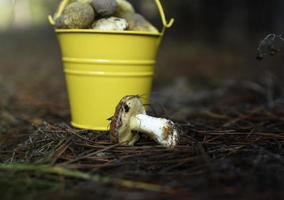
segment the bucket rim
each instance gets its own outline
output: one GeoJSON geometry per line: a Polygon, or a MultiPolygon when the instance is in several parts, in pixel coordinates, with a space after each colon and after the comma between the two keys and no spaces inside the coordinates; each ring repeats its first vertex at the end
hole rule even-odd
{"type": "Polygon", "coordinates": [[[55,29],[55,32],[58,33],[90,33],[107,34],[111,34],[128,35],[136,35],[153,36],[159,37],[163,36],[163,33],[154,33],[143,31],[126,31],[128,30],[122,31],[104,31],[100,30],[86,29],[55,29]]]}

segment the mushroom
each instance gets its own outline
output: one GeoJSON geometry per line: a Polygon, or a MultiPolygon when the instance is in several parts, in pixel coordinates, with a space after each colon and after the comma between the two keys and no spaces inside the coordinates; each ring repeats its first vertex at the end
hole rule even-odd
{"type": "Polygon", "coordinates": [[[159,31],[147,20],[141,15],[136,13],[126,13],[128,14],[124,14],[123,17],[124,18],[126,19],[129,25],[129,30],[136,31],[142,31],[154,33],[159,33],[159,31]]]}
{"type": "Polygon", "coordinates": [[[91,3],[91,4],[96,11],[99,15],[104,17],[113,15],[116,12],[117,8],[117,1],[115,0],[92,0],[91,3]]]}
{"type": "Polygon", "coordinates": [[[140,137],[139,132],[144,133],[154,140],[162,145],[162,146],[172,148],[176,146],[179,140],[179,132],[175,124],[170,120],[162,118],[157,118],[146,115],[145,109],[141,101],[139,96],[124,96],[121,100],[117,106],[113,117],[110,124],[111,140],[117,143],[122,143],[127,145],[132,146],[138,141],[140,137]]]}
{"type": "Polygon", "coordinates": [[[132,3],[130,3],[126,0],[116,0],[118,5],[117,8],[115,15],[115,16],[119,17],[123,17],[123,15],[130,13],[135,13],[135,10],[131,4],[132,3]]]}
{"type": "Polygon", "coordinates": [[[122,31],[127,29],[128,28],[128,24],[126,20],[121,18],[113,17],[109,17],[111,18],[103,18],[96,21],[92,24],[92,28],[97,30],[110,31],[122,31]]]}
{"type": "Polygon", "coordinates": [[[85,28],[89,28],[94,19],[96,14],[93,8],[89,4],[85,3],[78,2],[74,2],[66,6],[61,16],[58,17],[55,21],[55,26],[58,28],[68,28],[72,29],[73,28],[78,29],[85,28]]]}

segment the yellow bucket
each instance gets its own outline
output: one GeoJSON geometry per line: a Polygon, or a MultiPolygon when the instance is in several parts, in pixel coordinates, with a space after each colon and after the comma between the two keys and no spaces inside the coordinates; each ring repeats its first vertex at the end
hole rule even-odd
{"type": "Polygon", "coordinates": [[[143,95],[144,103],[147,104],[150,96],[154,71],[154,66],[156,62],[156,58],[160,43],[166,29],[172,26],[174,20],[167,21],[163,9],[159,0],[155,0],[161,16],[164,27],[161,33],[153,34],[153,33],[133,31],[101,31],[85,29],[57,29],[56,31],[61,48],[61,51],[63,56],[64,70],[66,77],[67,87],[71,110],[72,126],[79,128],[103,131],[108,130],[109,121],[108,120],[113,114],[116,106],[122,97],[128,95],[143,95]]]}

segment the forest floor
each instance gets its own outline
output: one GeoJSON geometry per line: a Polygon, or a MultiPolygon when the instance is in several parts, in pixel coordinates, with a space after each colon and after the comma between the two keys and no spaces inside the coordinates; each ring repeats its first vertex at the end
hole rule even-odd
{"type": "Polygon", "coordinates": [[[186,78],[176,78],[168,84],[161,83],[156,86],[152,98],[150,114],[156,116],[169,118],[176,121],[182,132],[180,145],[173,149],[165,149],[145,137],[135,147],[127,147],[110,143],[109,132],[99,132],[75,129],[69,126],[70,119],[67,96],[57,47],[46,45],[50,42],[33,46],[33,50],[21,39],[17,39],[20,49],[10,47],[7,42],[3,44],[6,48],[1,54],[6,56],[1,62],[0,87],[0,185],[1,199],[137,199],[282,199],[284,192],[284,98],[280,85],[274,84],[267,85],[251,81],[206,81],[205,86],[196,86],[186,78]]]}

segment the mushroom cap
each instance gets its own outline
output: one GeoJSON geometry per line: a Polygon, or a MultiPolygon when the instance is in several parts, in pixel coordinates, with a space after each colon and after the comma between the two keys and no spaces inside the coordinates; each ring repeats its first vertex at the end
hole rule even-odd
{"type": "Polygon", "coordinates": [[[91,4],[96,11],[99,15],[104,17],[106,16],[110,16],[114,14],[116,12],[117,8],[117,1],[115,0],[92,0],[91,4]]]}
{"type": "Polygon", "coordinates": [[[85,3],[78,2],[74,2],[70,4],[64,9],[62,16],[58,18],[58,22],[56,19],[56,24],[57,28],[72,28],[76,29],[85,28],[89,28],[95,17],[95,12],[93,8],[89,4],[85,3]]]}
{"type": "Polygon", "coordinates": [[[112,141],[116,143],[124,143],[127,145],[131,146],[135,144],[139,139],[140,137],[138,133],[134,131],[131,130],[130,123],[132,117],[134,117],[139,114],[146,114],[146,112],[142,102],[139,97],[140,96],[131,95],[133,96],[127,96],[123,97],[117,106],[115,112],[114,116],[112,118],[110,125],[110,132],[112,141]]]}
{"type": "Polygon", "coordinates": [[[96,21],[92,24],[92,28],[97,30],[112,31],[122,31],[127,29],[128,28],[128,24],[126,20],[121,18],[113,17],[109,17],[111,18],[103,18],[96,21]]]}
{"type": "Polygon", "coordinates": [[[124,17],[127,21],[129,25],[129,28],[127,29],[134,31],[142,31],[154,33],[158,33],[159,31],[147,20],[141,15],[136,13],[128,13],[124,15],[123,14],[123,19],[124,17]]]}

